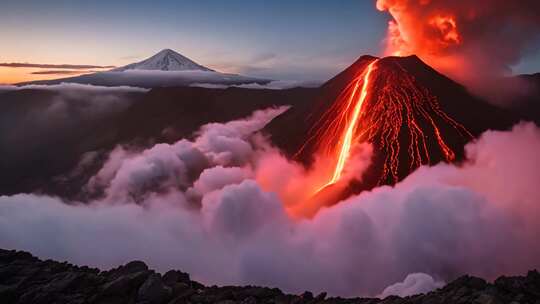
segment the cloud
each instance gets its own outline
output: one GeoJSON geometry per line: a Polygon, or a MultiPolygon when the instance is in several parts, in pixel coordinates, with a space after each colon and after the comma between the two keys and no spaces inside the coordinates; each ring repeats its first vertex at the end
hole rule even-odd
{"type": "Polygon", "coordinates": [[[280,80],[276,81],[271,81],[267,84],[261,84],[255,83],[235,85],[229,85],[206,83],[194,83],[189,86],[195,87],[199,87],[215,89],[223,89],[231,87],[245,88],[250,89],[262,89],[279,90],[295,88],[300,87],[311,88],[318,87],[323,83],[314,81],[295,81],[280,80]]]}
{"type": "Polygon", "coordinates": [[[37,84],[23,85],[15,86],[17,85],[0,85],[0,91],[3,90],[7,91],[14,90],[36,89],[57,91],[62,92],[76,91],[85,92],[146,92],[150,89],[128,86],[116,86],[112,87],[108,86],[102,86],[86,84],[70,83],[59,83],[61,84],[47,85],[41,85],[37,84]]]}
{"type": "Polygon", "coordinates": [[[213,89],[224,89],[232,86],[222,84],[208,83],[194,83],[189,86],[196,87],[206,88],[213,89]]]}
{"type": "MultiPolygon", "coordinates": [[[[207,71],[170,71],[148,70],[128,70],[123,72],[115,71],[107,71],[84,75],[71,79],[66,79],[70,82],[104,84],[108,86],[113,86],[118,87],[119,85],[128,84],[132,86],[145,87],[166,87],[183,85],[187,86],[193,83],[235,84],[254,83],[252,82],[265,83],[270,81],[265,79],[242,76],[242,75],[229,74],[207,71]]],[[[62,78],[56,81],[64,81],[62,78]]],[[[54,81],[43,81],[49,83],[54,81]]]]}
{"type": "Polygon", "coordinates": [[[142,259],[159,270],[174,268],[190,272],[194,278],[210,284],[253,284],[279,287],[289,292],[328,291],[333,295],[350,296],[371,296],[383,294],[424,292],[465,273],[492,279],[501,274],[512,275],[540,267],[540,246],[537,241],[540,194],[537,189],[540,146],[540,129],[533,124],[520,124],[505,132],[487,131],[476,141],[467,145],[467,160],[458,166],[447,164],[421,168],[393,187],[384,186],[352,197],[334,206],[322,208],[312,218],[292,217],[287,195],[318,181],[316,174],[287,159],[255,133],[284,109],[259,111],[247,119],[204,126],[192,141],[182,140],[173,144],[161,144],[140,151],[117,148],[98,175],[105,196],[87,203],[73,202],[65,203],[54,197],[23,194],[0,197],[0,247],[28,250],[39,256],[102,267],[111,267],[133,259],[142,259]]]}
{"type": "Polygon", "coordinates": [[[16,90],[18,89],[18,87],[14,85],[4,85],[0,84],[0,93],[5,92],[16,90]]]}
{"type": "Polygon", "coordinates": [[[207,194],[214,191],[219,190],[228,185],[238,184],[247,179],[252,175],[249,169],[238,167],[224,167],[219,165],[217,166],[204,169],[198,178],[186,192],[187,195],[193,199],[200,200],[207,194]]]}
{"type": "Polygon", "coordinates": [[[383,298],[393,295],[403,297],[405,297],[417,294],[426,293],[435,289],[443,287],[445,283],[441,281],[437,281],[433,279],[430,275],[423,273],[414,273],[407,275],[403,282],[399,282],[385,288],[380,297],[383,298]]]}
{"type": "Polygon", "coordinates": [[[108,159],[100,170],[88,183],[88,190],[93,191],[104,189],[107,195],[106,201],[143,201],[147,193],[165,191],[179,188],[185,190],[192,185],[191,195],[203,194],[207,192],[206,188],[213,188],[216,184],[220,184],[212,174],[235,171],[231,168],[224,169],[223,166],[243,166],[247,164],[254,152],[248,138],[267,124],[272,119],[284,111],[289,107],[281,107],[262,111],[255,111],[252,116],[244,120],[240,120],[223,123],[210,123],[202,126],[198,132],[195,141],[181,140],[173,144],[162,143],[141,151],[130,151],[122,147],[118,147],[111,152],[108,159]],[[194,177],[200,179],[195,182],[194,177]]]}
{"type": "Polygon", "coordinates": [[[314,81],[292,81],[282,80],[280,81],[273,81],[265,85],[255,83],[240,85],[237,86],[241,88],[260,89],[274,89],[278,90],[283,89],[287,89],[299,87],[308,87],[306,88],[317,87],[323,83],[314,81]]]}
{"type": "Polygon", "coordinates": [[[387,45],[387,54],[398,55],[418,55],[430,65],[473,88],[478,93],[494,97],[512,87],[504,79],[493,83],[494,80],[510,72],[510,67],[529,54],[533,54],[540,49],[540,3],[535,0],[509,1],[502,0],[480,1],[454,0],[427,1],[389,0],[377,0],[377,8],[382,11],[386,11],[393,17],[388,26],[387,45]]]}
{"type": "MultiPolygon", "coordinates": [[[[88,85],[64,83],[56,85],[0,86],[0,92],[14,92],[8,96],[3,94],[0,109],[0,166],[4,172],[16,171],[21,174],[26,170],[37,170],[29,165],[34,161],[38,162],[53,159],[56,163],[66,161],[68,157],[51,157],[67,149],[85,149],[86,145],[92,147],[94,142],[101,142],[108,139],[110,135],[87,137],[90,133],[95,134],[96,125],[102,125],[108,123],[132,104],[138,95],[149,90],[131,87],[104,87],[88,85]],[[62,147],[62,143],[70,140],[84,143],[79,147],[62,147]],[[36,95],[26,90],[46,90],[48,92],[36,95]]],[[[70,156],[70,151],[65,154],[70,156]]]]}
{"type": "Polygon", "coordinates": [[[0,63],[0,67],[23,68],[33,68],[56,69],[83,69],[81,70],[90,69],[104,69],[115,68],[115,66],[108,66],[90,65],[86,65],[64,64],[49,64],[29,63],[0,63]]]}
{"type": "Polygon", "coordinates": [[[30,74],[39,75],[69,75],[85,73],[94,73],[98,71],[86,70],[60,70],[46,70],[44,71],[39,71],[33,72],[30,74]]]}

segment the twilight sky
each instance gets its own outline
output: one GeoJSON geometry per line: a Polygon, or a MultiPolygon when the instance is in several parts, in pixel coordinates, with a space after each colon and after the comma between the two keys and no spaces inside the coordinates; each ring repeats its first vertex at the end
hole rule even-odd
{"type": "MultiPolygon", "coordinates": [[[[165,48],[171,48],[201,64],[217,70],[278,79],[325,80],[353,62],[360,54],[381,55],[388,15],[375,10],[374,1],[368,0],[293,0],[270,1],[256,0],[158,0],[148,1],[130,0],[109,1],[99,0],[90,1],[72,0],[2,0],[0,7],[0,63],[23,62],[41,64],[67,64],[109,66],[119,66],[144,59],[165,48]]],[[[31,79],[58,78],[67,76],[54,73],[55,69],[44,69],[0,67],[0,83],[12,83],[31,79]]],[[[514,71],[520,73],[530,73],[540,71],[540,54],[523,61],[514,71]]]]}

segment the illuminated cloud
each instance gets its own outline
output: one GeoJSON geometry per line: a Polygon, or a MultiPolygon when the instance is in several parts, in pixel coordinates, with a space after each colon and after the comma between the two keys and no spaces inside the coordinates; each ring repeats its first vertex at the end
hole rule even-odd
{"type": "Polygon", "coordinates": [[[274,150],[259,150],[257,140],[249,136],[280,112],[272,110],[258,112],[249,118],[232,122],[208,124],[200,130],[193,141],[183,140],[173,144],[160,144],[142,151],[125,152],[117,149],[97,175],[106,197],[84,204],[73,202],[68,204],[55,197],[24,194],[0,197],[0,247],[28,250],[43,258],[54,258],[93,266],[110,267],[135,259],[142,259],[158,270],[177,268],[190,272],[195,279],[214,284],[253,284],[279,287],[289,292],[323,291],[342,296],[406,294],[428,291],[464,273],[491,278],[503,274],[516,274],[540,266],[540,248],[537,239],[539,213],[537,183],[539,177],[537,156],[540,151],[540,130],[532,124],[521,124],[506,132],[489,131],[466,147],[468,160],[459,166],[447,164],[421,168],[394,187],[381,187],[350,198],[332,207],[323,209],[312,219],[297,220],[290,218],[278,191],[267,191],[256,177],[263,156],[277,173],[274,183],[282,183],[292,173],[295,180],[306,178],[300,171],[297,175],[292,164],[274,150]],[[190,165],[199,164],[208,166],[195,180],[189,178],[190,165]]]}

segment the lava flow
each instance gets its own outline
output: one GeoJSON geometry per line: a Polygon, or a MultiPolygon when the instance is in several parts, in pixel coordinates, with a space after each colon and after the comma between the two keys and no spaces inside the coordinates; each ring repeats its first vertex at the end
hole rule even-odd
{"type": "Polygon", "coordinates": [[[324,113],[312,132],[312,135],[308,141],[314,140],[318,151],[335,160],[335,166],[331,177],[316,193],[343,180],[343,174],[355,144],[365,142],[373,144],[377,155],[381,161],[378,184],[395,184],[407,174],[422,165],[432,163],[432,155],[435,161],[442,160],[450,162],[456,158],[456,154],[445,137],[451,131],[457,132],[461,138],[472,138],[471,134],[460,124],[447,115],[440,107],[437,99],[398,63],[387,59],[383,65],[381,59],[375,59],[370,62],[345,88],[328,111],[324,113]]]}
{"type": "Polygon", "coordinates": [[[366,100],[368,94],[370,78],[375,65],[378,60],[378,58],[370,63],[364,72],[362,78],[356,80],[346,106],[346,110],[340,113],[344,116],[339,118],[340,121],[346,121],[346,126],[345,131],[340,142],[341,145],[339,151],[333,175],[329,182],[317,190],[318,192],[330,185],[334,184],[340,180],[345,164],[350,155],[350,152],[353,141],[353,137],[358,123],[364,101],[366,100]],[[362,80],[362,87],[360,91],[360,96],[356,98],[359,86],[362,80]],[[347,114],[347,111],[354,105],[352,115],[347,114]],[[348,116],[352,117],[347,120],[348,116]]]}

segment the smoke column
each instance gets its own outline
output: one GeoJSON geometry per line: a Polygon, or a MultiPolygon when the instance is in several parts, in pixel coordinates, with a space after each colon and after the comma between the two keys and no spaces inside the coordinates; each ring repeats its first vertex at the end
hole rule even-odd
{"type": "Polygon", "coordinates": [[[509,72],[511,66],[518,63],[525,56],[539,50],[540,42],[540,2],[535,0],[508,1],[504,0],[481,0],[477,1],[459,0],[377,0],[376,5],[378,10],[388,12],[392,18],[389,22],[386,43],[386,54],[401,56],[416,54],[430,65],[455,79],[466,83],[476,89],[482,89],[483,80],[500,76],[509,72]]]}

